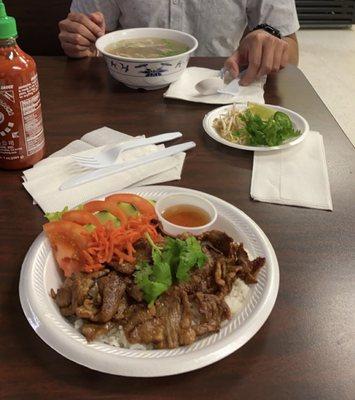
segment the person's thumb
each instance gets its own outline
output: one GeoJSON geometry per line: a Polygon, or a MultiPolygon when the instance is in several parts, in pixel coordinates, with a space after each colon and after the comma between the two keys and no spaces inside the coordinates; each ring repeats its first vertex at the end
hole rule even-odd
{"type": "Polygon", "coordinates": [[[225,69],[226,69],[229,71],[233,78],[237,78],[238,77],[240,72],[239,68],[239,64],[240,54],[238,50],[237,50],[227,59],[224,65],[225,69]]]}
{"type": "Polygon", "coordinates": [[[104,15],[100,12],[95,12],[90,14],[89,13],[89,18],[96,24],[100,27],[102,32],[100,35],[101,36],[105,34],[105,28],[106,28],[104,15]]]}

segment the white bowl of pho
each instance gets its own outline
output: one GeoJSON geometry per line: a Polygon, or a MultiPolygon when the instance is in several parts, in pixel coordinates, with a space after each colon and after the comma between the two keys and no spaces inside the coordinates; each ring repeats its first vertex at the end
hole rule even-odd
{"type": "Polygon", "coordinates": [[[169,29],[159,28],[134,28],[111,32],[99,38],[96,42],[96,46],[99,52],[103,54],[110,73],[115,79],[134,89],[142,88],[148,90],[160,89],[179,79],[186,67],[190,56],[198,46],[198,41],[192,36],[183,32],[169,29]]]}

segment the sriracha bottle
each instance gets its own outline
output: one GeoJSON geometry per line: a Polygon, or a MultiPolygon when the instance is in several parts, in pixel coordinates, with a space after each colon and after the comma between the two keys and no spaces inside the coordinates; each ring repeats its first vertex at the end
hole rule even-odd
{"type": "Polygon", "coordinates": [[[17,32],[15,18],[7,16],[4,3],[0,0],[0,168],[9,169],[22,169],[32,166],[44,156],[44,137],[40,97],[36,66],[34,60],[20,49],[16,42],[17,32]]]}

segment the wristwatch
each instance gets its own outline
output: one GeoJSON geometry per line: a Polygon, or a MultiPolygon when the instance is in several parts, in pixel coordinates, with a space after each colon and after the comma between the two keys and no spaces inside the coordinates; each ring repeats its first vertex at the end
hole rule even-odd
{"type": "Polygon", "coordinates": [[[265,23],[262,23],[253,28],[252,31],[254,31],[260,29],[261,29],[278,38],[281,39],[281,34],[279,30],[265,23]]]}

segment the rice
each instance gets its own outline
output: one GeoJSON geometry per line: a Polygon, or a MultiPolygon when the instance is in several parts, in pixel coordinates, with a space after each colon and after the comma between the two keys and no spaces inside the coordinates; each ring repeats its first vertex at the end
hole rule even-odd
{"type": "Polygon", "coordinates": [[[240,312],[244,305],[250,289],[248,285],[242,280],[238,278],[237,278],[233,285],[231,292],[225,297],[225,300],[231,311],[232,315],[236,314],[236,313],[240,312]]]}
{"type": "MultiPolygon", "coordinates": [[[[148,350],[153,348],[152,345],[147,346],[142,344],[130,344],[126,337],[122,326],[117,326],[119,327],[111,329],[108,333],[97,338],[96,342],[99,342],[111,345],[112,346],[130,349],[141,350],[148,350]]],[[[232,315],[240,312],[244,305],[250,289],[241,279],[237,278],[233,285],[231,292],[224,298],[231,311],[232,315]]],[[[76,319],[73,324],[75,329],[79,331],[83,324],[83,319],[76,319]]]]}
{"type": "MultiPolygon", "coordinates": [[[[111,329],[108,333],[97,338],[96,342],[99,342],[111,345],[112,346],[131,349],[140,350],[144,350],[151,349],[153,346],[147,346],[140,344],[132,344],[128,341],[126,337],[122,326],[118,326],[118,327],[111,329]]],[[[77,318],[73,324],[75,329],[80,332],[82,326],[84,322],[82,318],[77,318]]]]}
{"type": "Polygon", "coordinates": [[[105,335],[101,336],[97,341],[102,342],[113,346],[137,350],[145,350],[152,349],[151,345],[147,346],[142,344],[132,344],[128,341],[126,337],[122,326],[118,326],[120,327],[113,329],[105,335]]]}

